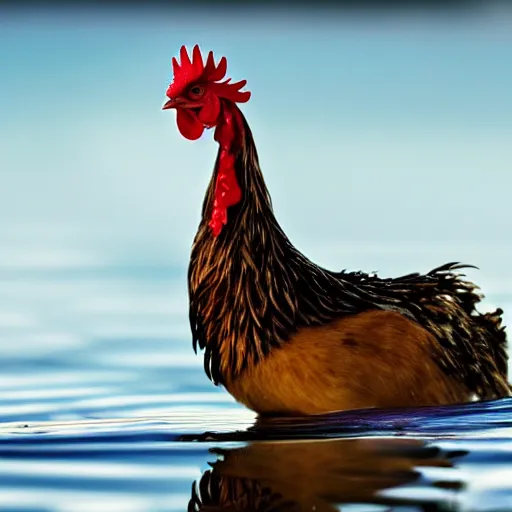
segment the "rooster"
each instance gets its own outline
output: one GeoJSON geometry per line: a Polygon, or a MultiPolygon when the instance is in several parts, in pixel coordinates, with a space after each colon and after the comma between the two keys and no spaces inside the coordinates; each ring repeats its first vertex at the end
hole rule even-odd
{"type": "Polygon", "coordinates": [[[333,272],[315,264],[291,244],[276,219],[260,167],[253,135],[237,104],[249,101],[251,92],[242,91],[247,81],[224,80],[228,66],[225,56],[216,63],[210,51],[205,62],[197,44],[189,55],[184,45],[180,51],[180,62],[173,57],[173,77],[163,109],[176,109],[178,131],[188,140],[197,140],[206,129],[214,128],[214,138],[219,148],[213,174],[206,192],[200,224],[193,243],[188,274],[190,320],[194,350],[204,349],[204,370],[215,385],[222,384],[235,399],[261,415],[305,415],[360,408],[452,404],[477,399],[492,399],[512,395],[507,378],[507,340],[501,317],[502,309],[481,315],[475,308],[482,298],[476,285],[464,279],[459,270],[469,266],[454,263],[446,264],[425,274],[416,273],[396,278],[383,278],[361,272],[333,272]]]}

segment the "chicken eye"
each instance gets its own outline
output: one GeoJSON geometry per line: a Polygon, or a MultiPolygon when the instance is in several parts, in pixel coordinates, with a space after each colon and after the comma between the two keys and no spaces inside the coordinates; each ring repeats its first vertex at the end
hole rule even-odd
{"type": "Polygon", "coordinates": [[[202,86],[196,85],[197,86],[193,86],[189,91],[190,94],[194,96],[201,96],[204,92],[204,90],[202,86]]]}

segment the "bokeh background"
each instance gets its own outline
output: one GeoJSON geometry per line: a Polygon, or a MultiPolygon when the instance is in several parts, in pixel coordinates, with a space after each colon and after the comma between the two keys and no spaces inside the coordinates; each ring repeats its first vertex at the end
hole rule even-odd
{"type": "Polygon", "coordinates": [[[184,140],[177,132],[174,113],[161,111],[171,74],[171,60],[182,44],[195,45],[228,57],[228,74],[237,80],[246,79],[253,98],[242,107],[252,128],[279,221],[293,242],[312,259],[331,268],[374,270],[386,276],[428,269],[451,260],[476,264],[481,270],[470,273],[487,295],[486,307],[510,304],[505,316],[511,323],[512,119],[512,12],[509,4],[490,3],[464,9],[354,10],[271,8],[206,7],[201,2],[193,8],[152,6],[22,5],[0,8],[0,356],[14,361],[46,355],[39,365],[51,365],[56,353],[95,355],[103,366],[109,362],[105,339],[123,338],[123,348],[110,356],[114,363],[137,346],[134,363],[185,360],[200,367],[189,348],[185,273],[203,196],[217,154],[211,131],[195,144],[184,140]],[[163,341],[156,352],[146,343],[149,338],[163,341]]]}
{"type": "MultiPolygon", "coordinates": [[[[190,2],[187,9],[170,2],[115,5],[110,2],[0,3],[0,495],[0,511],[85,511],[154,512],[186,510],[192,485],[216,458],[205,443],[175,442],[178,434],[246,429],[255,416],[206,379],[200,357],[191,350],[186,283],[189,252],[217,149],[210,132],[192,144],[177,132],[174,113],[161,111],[171,74],[171,59],[184,43],[228,58],[228,74],[236,80],[246,79],[253,98],[242,107],[252,129],[279,221],[293,242],[312,259],[334,269],[376,271],[385,276],[428,270],[449,261],[463,261],[481,267],[470,273],[487,295],[484,309],[502,305],[507,323],[512,325],[512,93],[512,2],[393,2],[364,2],[365,8],[337,8],[316,2],[314,7],[279,4],[240,8],[233,3],[190,2]]],[[[476,454],[442,473],[423,473],[417,485],[396,489],[397,503],[442,503],[445,509],[510,510],[509,408],[505,400],[471,416],[468,409],[455,408],[445,419],[423,424],[424,432],[445,432],[448,452],[476,454]],[[469,426],[503,427],[474,442],[466,443],[469,426]]],[[[373,465],[363,477],[372,479],[373,465]]]]}

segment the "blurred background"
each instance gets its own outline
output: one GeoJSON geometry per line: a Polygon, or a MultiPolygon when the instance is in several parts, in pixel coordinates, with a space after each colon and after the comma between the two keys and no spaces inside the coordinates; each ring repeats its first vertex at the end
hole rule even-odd
{"type": "MultiPolygon", "coordinates": [[[[333,269],[377,271],[383,276],[427,270],[449,261],[462,261],[481,267],[470,274],[487,294],[486,308],[501,305],[512,323],[511,221],[512,115],[512,13],[510,3],[448,3],[452,8],[377,9],[291,8],[280,4],[264,8],[198,4],[188,9],[148,3],[147,7],[75,4],[20,4],[0,7],[0,354],[9,371],[0,376],[0,388],[20,392],[0,417],[17,418],[32,407],[19,408],[19,397],[33,398],[33,386],[74,383],[88,397],[96,372],[99,389],[119,370],[114,396],[127,390],[130,373],[148,369],[137,382],[169,392],[179,368],[198,369],[190,383],[212,389],[191,349],[187,313],[186,274],[189,252],[217,149],[210,131],[194,144],[183,139],[177,131],[174,113],[161,111],[171,74],[171,59],[183,44],[228,57],[228,76],[247,80],[253,98],[242,107],[253,131],[278,218],[293,243],[314,260],[333,269]],[[22,392],[32,375],[32,391],[22,392]]],[[[72,414],[63,405],[60,414],[72,414]]]]}
{"type": "MultiPolygon", "coordinates": [[[[452,260],[480,266],[469,274],[488,296],[482,308],[503,307],[507,324],[512,324],[512,173],[512,6],[510,2],[369,2],[304,5],[190,2],[188,9],[171,2],[115,5],[108,2],[44,3],[0,3],[0,496],[0,512],[73,511],[163,512],[185,510],[193,484],[216,458],[205,443],[176,443],[176,434],[248,428],[255,416],[208,380],[191,346],[186,281],[189,253],[217,150],[210,131],[194,144],[179,136],[174,113],[161,110],[171,75],[171,59],[184,43],[228,58],[228,75],[235,80],[247,79],[252,99],[242,107],[253,132],[279,222],[294,244],[312,259],[333,269],[378,271],[383,277],[430,269],[452,260]]],[[[399,488],[396,499],[445,503],[445,510],[510,510],[510,438],[504,427],[493,442],[451,444],[457,454],[475,450],[475,461],[422,476],[416,487],[399,488]]],[[[470,425],[509,426],[507,403],[503,401],[474,418],[467,410],[453,410],[453,420],[433,422],[451,438],[466,437],[470,425]]]]}

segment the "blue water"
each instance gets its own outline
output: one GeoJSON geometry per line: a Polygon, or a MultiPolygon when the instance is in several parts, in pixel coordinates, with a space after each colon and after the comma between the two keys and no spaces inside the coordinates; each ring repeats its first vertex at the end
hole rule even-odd
{"type": "MultiPolygon", "coordinates": [[[[203,373],[201,357],[193,355],[188,329],[185,279],[183,272],[154,268],[52,268],[11,269],[0,274],[0,321],[2,370],[0,374],[0,511],[152,511],[216,510],[331,511],[443,510],[512,511],[512,401],[506,400],[449,408],[402,411],[366,411],[291,420],[277,420],[258,423],[252,413],[235,403],[225,391],[212,385],[203,373]],[[229,499],[237,499],[237,507],[228,508],[229,499]]],[[[500,296],[503,307],[512,297],[500,296]]]]}

